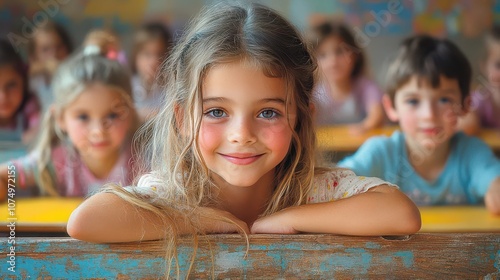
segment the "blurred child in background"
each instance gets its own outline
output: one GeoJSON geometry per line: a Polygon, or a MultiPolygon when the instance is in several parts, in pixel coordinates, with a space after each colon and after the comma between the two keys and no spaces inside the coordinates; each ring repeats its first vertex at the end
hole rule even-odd
{"type": "Polygon", "coordinates": [[[485,40],[486,54],[486,58],[481,67],[484,76],[481,76],[477,90],[473,92],[472,97],[471,111],[465,117],[462,121],[461,126],[464,131],[470,134],[476,134],[481,127],[500,129],[500,26],[493,26],[487,35],[485,40]]]}
{"type": "Polygon", "coordinates": [[[11,141],[29,144],[34,138],[38,130],[40,115],[40,110],[37,98],[31,94],[28,88],[27,68],[21,58],[16,52],[9,42],[5,40],[0,40],[0,141],[11,141]]]}
{"type": "Polygon", "coordinates": [[[383,125],[384,115],[381,103],[382,93],[374,82],[368,79],[365,74],[366,62],[365,56],[359,47],[352,33],[346,25],[336,22],[327,22],[314,28],[313,43],[321,75],[321,80],[316,89],[315,97],[316,121],[318,125],[350,124],[352,133],[361,133],[365,131],[383,125]]]}
{"type": "Polygon", "coordinates": [[[161,106],[162,98],[162,91],[158,84],[156,79],[160,77],[157,73],[161,63],[168,56],[172,43],[171,35],[167,29],[160,23],[149,23],[141,27],[135,34],[133,52],[131,61],[132,73],[133,71],[132,84],[133,94],[136,107],[142,120],[155,115],[161,106]]]}
{"type": "Polygon", "coordinates": [[[53,95],[50,86],[52,77],[57,67],[72,51],[72,43],[69,36],[62,26],[54,22],[49,21],[45,24],[38,26],[33,36],[28,45],[29,65],[29,87],[30,91],[37,95],[42,107],[42,113],[47,110],[53,101],[53,95]]]}
{"type": "MultiPolygon", "coordinates": [[[[23,189],[39,187],[41,194],[56,196],[85,196],[109,182],[120,183],[126,185],[132,182],[131,165],[130,140],[136,128],[137,117],[133,104],[131,93],[130,78],[126,69],[119,63],[94,54],[86,55],[78,54],[62,64],[54,76],[53,85],[55,96],[55,103],[45,116],[40,137],[34,150],[27,156],[16,160],[8,165],[15,165],[17,187],[23,189]]],[[[0,197],[6,198],[7,165],[2,165],[0,169],[0,197]]]]}
{"type": "Polygon", "coordinates": [[[500,160],[496,158],[489,146],[478,138],[468,136],[462,132],[456,132],[458,118],[466,113],[469,105],[469,93],[472,70],[467,58],[453,43],[445,39],[436,39],[429,36],[421,35],[406,39],[398,52],[395,60],[391,65],[387,74],[387,94],[383,98],[383,104],[389,118],[393,121],[398,121],[402,131],[395,131],[391,137],[375,137],[364,143],[354,155],[340,162],[340,166],[352,169],[357,174],[367,176],[376,176],[398,185],[412,200],[421,205],[472,204],[485,202],[486,206],[491,213],[500,214],[500,160]]]}
{"type": "Polygon", "coordinates": [[[121,47],[120,39],[115,33],[110,30],[106,29],[94,29],[87,34],[84,40],[83,45],[83,52],[93,54],[100,53],[100,55],[112,60],[118,60],[122,65],[126,65],[127,61],[124,52],[121,47]]]}

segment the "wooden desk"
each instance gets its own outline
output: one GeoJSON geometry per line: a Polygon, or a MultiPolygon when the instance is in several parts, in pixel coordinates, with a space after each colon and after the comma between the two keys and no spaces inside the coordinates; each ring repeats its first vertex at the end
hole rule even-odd
{"type": "Polygon", "coordinates": [[[15,205],[13,208],[16,216],[10,216],[7,202],[0,204],[0,232],[10,231],[9,227],[7,226],[10,222],[15,221],[15,230],[21,232],[66,232],[66,225],[71,213],[83,200],[82,198],[63,198],[45,197],[43,198],[23,198],[15,199],[15,205]],[[10,218],[18,218],[16,219],[8,219],[10,218]]]}
{"type": "Polygon", "coordinates": [[[422,227],[420,232],[500,232],[500,216],[496,216],[488,212],[484,206],[435,206],[431,207],[419,207],[422,219],[422,227]]]}
{"type": "MultiPolygon", "coordinates": [[[[244,238],[238,235],[211,235],[200,238],[198,250],[190,278],[195,279],[498,279],[500,275],[500,233],[452,233],[429,234],[419,233],[405,238],[353,237],[329,235],[250,235],[248,251],[244,238]]],[[[107,244],[93,244],[79,241],[69,238],[16,238],[14,263],[9,263],[10,246],[5,239],[0,239],[0,251],[4,259],[1,272],[2,278],[23,279],[30,277],[35,279],[162,279],[165,274],[165,247],[163,241],[151,241],[139,243],[107,244]],[[15,273],[8,270],[11,264],[15,265],[15,273]]],[[[179,253],[180,279],[185,279],[189,265],[192,251],[191,239],[183,236],[177,249],[179,253]]],[[[175,267],[171,276],[175,278],[175,267]]]]}
{"type": "MultiPolygon", "coordinates": [[[[346,126],[332,126],[328,127],[319,127],[317,130],[317,134],[318,148],[322,151],[345,152],[354,152],[368,139],[374,136],[379,136],[381,135],[390,136],[399,126],[388,126],[368,131],[362,135],[353,135],[349,132],[349,128],[346,126]]],[[[500,131],[491,129],[483,129],[477,136],[487,143],[494,151],[500,151],[500,131]]]]}

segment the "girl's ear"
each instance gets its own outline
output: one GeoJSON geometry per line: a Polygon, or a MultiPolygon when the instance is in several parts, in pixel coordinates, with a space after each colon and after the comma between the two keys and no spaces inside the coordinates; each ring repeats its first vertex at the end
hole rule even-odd
{"type": "Polygon", "coordinates": [[[56,126],[58,126],[61,131],[66,131],[66,125],[64,121],[63,115],[64,115],[63,113],[59,114],[57,114],[57,109],[56,111],[55,105],[51,105],[48,112],[53,116],[55,120],[56,126]]]}
{"type": "Polygon", "coordinates": [[[388,117],[391,121],[396,122],[400,119],[399,118],[398,114],[390,97],[386,94],[384,94],[382,98],[382,104],[384,108],[388,117]]]}

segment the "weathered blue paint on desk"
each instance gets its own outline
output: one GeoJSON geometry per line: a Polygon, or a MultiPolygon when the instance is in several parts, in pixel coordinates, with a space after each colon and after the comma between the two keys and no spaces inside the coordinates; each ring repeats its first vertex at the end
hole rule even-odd
{"type": "MultiPolygon", "coordinates": [[[[238,235],[212,235],[201,238],[192,277],[207,279],[213,275],[217,278],[257,278],[286,279],[290,278],[307,279],[381,278],[388,279],[430,278],[493,279],[500,277],[500,233],[460,233],[456,234],[417,234],[404,240],[390,240],[379,237],[352,237],[328,235],[296,235],[292,236],[270,235],[251,235],[248,255],[245,240],[238,235]]],[[[28,278],[77,279],[100,278],[105,279],[147,279],[163,277],[165,264],[164,258],[165,250],[161,241],[154,241],[138,243],[106,244],[94,244],[78,241],[68,238],[16,238],[16,273],[7,270],[9,264],[3,261],[0,278],[24,279],[28,278]]],[[[192,251],[189,238],[181,238],[179,248],[180,274],[184,277],[189,265],[192,251]]],[[[3,256],[7,259],[9,245],[6,238],[0,242],[3,256]]]]}

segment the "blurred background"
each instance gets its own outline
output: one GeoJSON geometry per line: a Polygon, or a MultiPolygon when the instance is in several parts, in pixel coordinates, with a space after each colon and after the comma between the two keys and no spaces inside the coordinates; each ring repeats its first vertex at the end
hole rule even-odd
{"type": "MultiPolygon", "coordinates": [[[[371,0],[367,1],[351,0],[324,1],[320,0],[270,0],[261,2],[277,10],[288,18],[303,32],[307,32],[309,26],[326,18],[341,18],[353,27],[358,40],[362,42],[370,63],[369,68],[374,79],[381,84],[384,66],[390,59],[401,39],[415,33],[429,33],[433,35],[450,38],[459,45],[468,56],[476,71],[482,54],[482,35],[493,23],[500,20],[500,1],[490,0],[421,0],[417,1],[407,0],[371,0]]],[[[109,28],[115,31],[121,40],[123,49],[130,53],[132,34],[142,23],[161,20],[172,32],[175,40],[192,17],[198,13],[203,6],[212,4],[218,0],[39,0],[35,1],[21,0],[0,0],[0,37],[9,38],[25,58],[27,38],[34,27],[49,19],[61,24],[67,29],[75,46],[79,47],[88,31],[97,28],[109,28]]]]}

